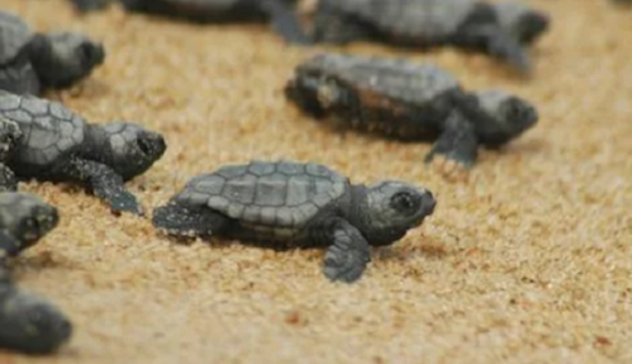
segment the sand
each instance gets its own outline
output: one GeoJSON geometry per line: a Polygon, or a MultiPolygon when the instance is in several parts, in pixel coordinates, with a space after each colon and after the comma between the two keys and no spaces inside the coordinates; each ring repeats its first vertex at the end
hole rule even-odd
{"type": "Polygon", "coordinates": [[[445,49],[420,54],[372,44],[304,49],[288,47],[264,25],[197,26],[124,14],[119,7],[84,18],[77,18],[64,0],[0,0],[1,8],[17,12],[38,30],[73,29],[103,41],[108,52],[106,64],[78,88],[46,96],[60,99],[88,120],[99,123],[117,119],[138,121],[165,134],[169,144],[167,154],[150,171],[127,184],[148,210],[163,203],[192,176],[210,171],[223,164],[282,158],[325,163],[361,183],[396,177],[429,187],[440,201],[434,216],[395,245],[374,251],[374,259],[362,280],[352,286],[327,282],[319,271],[323,250],[274,252],[220,240],[181,245],[157,234],[148,220],[127,215],[114,217],[105,205],[76,187],[33,182],[20,185],[23,190],[38,194],[61,210],[61,225],[16,262],[16,276],[22,286],[50,298],[69,314],[76,328],[71,342],[53,357],[36,358],[1,352],[0,363],[363,363],[632,363],[632,213],[632,62],[632,10],[619,10],[604,0],[531,1],[552,15],[553,28],[532,50],[536,77],[527,83],[486,57],[445,49]],[[448,182],[421,162],[430,144],[404,144],[355,133],[341,134],[300,114],[280,93],[295,64],[326,49],[433,61],[454,73],[468,89],[501,87],[535,102],[542,116],[538,126],[499,152],[484,150],[468,181],[448,182]]]}

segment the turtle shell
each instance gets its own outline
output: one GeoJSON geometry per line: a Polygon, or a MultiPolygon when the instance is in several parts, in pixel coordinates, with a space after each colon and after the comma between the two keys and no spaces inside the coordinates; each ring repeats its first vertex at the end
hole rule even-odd
{"type": "Polygon", "coordinates": [[[70,152],[83,142],[86,122],[67,109],[62,104],[28,95],[22,96],[3,92],[0,96],[0,115],[17,123],[22,131],[22,136],[13,155],[12,161],[22,166],[41,167],[47,167],[57,161],[62,156],[70,152]]]}
{"type": "Polygon", "coordinates": [[[473,0],[322,0],[329,7],[344,14],[356,17],[391,35],[417,39],[421,41],[426,40],[430,42],[440,42],[453,34],[470,13],[476,4],[473,0]]]}
{"type": "Polygon", "coordinates": [[[34,34],[26,23],[19,17],[11,13],[0,11],[0,64],[6,64],[15,58],[23,47],[30,42],[34,34]]]}
{"type": "Polygon", "coordinates": [[[231,218],[246,224],[279,228],[298,229],[308,222],[325,207],[345,194],[349,187],[348,179],[322,165],[311,163],[303,164],[284,161],[274,162],[254,161],[246,165],[234,165],[222,167],[212,173],[196,177],[189,182],[182,193],[175,197],[178,202],[194,205],[204,205],[231,218]]]}
{"type": "Polygon", "coordinates": [[[414,63],[403,59],[359,56],[339,54],[323,54],[314,57],[297,67],[297,74],[307,74],[336,80],[357,91],[365,105],[370,105],[386,97],[391,99],[421,106],[447,91],[459,88],[459,84],[456,78],[446,71],[430,63],[414,63]]]}

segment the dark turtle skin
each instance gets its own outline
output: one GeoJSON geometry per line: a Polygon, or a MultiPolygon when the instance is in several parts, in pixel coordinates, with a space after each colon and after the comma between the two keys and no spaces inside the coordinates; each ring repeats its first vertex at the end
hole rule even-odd
{"type": "Polygon", "coordinates": [[[63,312],[53,304],[32,293],[19,289],[10,276],[8,264],[8,258],[16,256],[25,249],[31,247],[45,235],[58,225],[59,217],[57,208],[46,203],[39,198],[30,194],[14,192],[0,192],[0,347],[7,349],[30,354],[46,354],[54,352],[69,340],[72,334],[72,324],[63,312]]]}
{"type": "Polygon", "coordinates": [[[425,218],[433,213],[436,202],[431,192],[424,188],[397,181],[384,181],[368,186],[350,183],[349,179],[325,166],[313,163],[253,161],[247,164],[224,166],[211,173],[195,177],[165,205],[154,209],[153,225],[170,235],[182,237],[197,237],[220,236],[280,249],[328,247],[324,261],[324,274],[330,280],[350,283],[359,279],[370,260],[370,246],[390,245],[403,237],[408,230],[421,225],[425,218]]]}
{"type": "Polygon", "coordinates": [[[11,13],[0,11],[0,89],[17,94],[26,94],[39,95],[47,89],[61,89],[66,88],[89,76],[96,67],[104,62],[105,52],[102,44],[93,41],[84,35],[72,32],[55,32],[45,33],[33,32],[22,19],[11,13]]]}
{"type": "MultiPolygon", "coordinates": [[[[309,40],[303,31],[297,16],[292,8],[292,4],[296,0],[119,0],[123,5],[125,9],[131,12],[144,13],[202,23],[212,23],[216,24],[242,22],[270,22],[274,30],[283,37],[286,42],[293,44],[308,44],[309,40]]],[[[86,12],[104,8],[109,0],[70,0],[80,12],[86,12]]]]}
{"type": "Polygon", "coordinates": [[[523,74],[529,74],[531,69],[530,60],[522,45],[529,43],[525,39],[534,39],[548,27],[549,21],[547,15],[525,8],[516,13],[512,12],[516,7],[497,6],[487,2],[472,0],[319,0],[314,21],[313,42],[341,44],[364,40],[373,40],[401,46],[423,49],[440,46],[449,45],[472,51],[482,52],[507,62],[523,74]]]}
{"type": "Polygon", "coordinates": [[[285,97],[301,110],[317,119],[330,119],[354,129],[373,132],[402,140],[415,141],[437,140],[424,161],[429,162],[438,155],[467,169],[475,163],[479,145],[498,147],[507,143],[535,125],[538,119],[538,114],[535,108],[527,101],[499,90],[486,90],[472,93],[464,90],[450,73],[430,63],[415,63],[402,59],[393,58],[357,56],[341,54],[321,54],[309,59],[296,68],[294,76],[285,86],[285,97]]]}
{"type": "MultiPolygon", "coordinates": [[[[129,122],[116,121],[105,124],[90,124],[59,103],[28,95],[16,95],[8,93],[0,93],[0,126],[3,120],[15,123],[19,128],[19,138],[12,127],[0,128],[0,140],[8,140],[5,144],[14,146],[8,148],[4,167],[10,169],[19,180],[35,179],[42,181],[79,183],[90,190],[98,197],[109,204],[114,212],[131,212],[142,215],[142,209],[135,196],[125,189],[124,183],[148,170],[165,152],[166,144],[162,136],[156,132],[147,130],[138,124],[129,122]]],[[[3,185],[4,189],[13,189],[3,185]]]]}

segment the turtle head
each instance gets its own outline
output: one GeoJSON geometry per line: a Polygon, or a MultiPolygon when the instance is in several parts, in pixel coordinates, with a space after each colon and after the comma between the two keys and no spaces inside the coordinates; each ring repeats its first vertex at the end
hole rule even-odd
{"type": "Polygon", "coordinates": [[[102,44],[94,42],[84,35],[72,32],[53,32],[45,34],[38,34],[31,43],[31,55],[34,67],[43,85],[47,87],[60,88],[68,87],[75,82],[90,75],[95,67],[103,63],[105,58],[105,51],[102,44]]]}
{"type": "Polygon", "coordinates": [[[334,108],[344,102],[346,95],[334,82],[329,81],[318,73],[304,67],[299,67],[294,78],[287,82],[284,91],[286,98],[292,102],[303,111],[308,113],[317,118],[323,117],[334,108]]]}
{"type": "Polygon", "coordinates": [[[31,293],[19,290],[11,285],[4,285],[0,290],[0,297],[3,303],[0,313],[0,342],[2,346],[32,354],[44,354],[52,352],[68,341],[72,333],[72,325],[68,318],[56,307],[31,293]]]}
{"type": "Polygon", "coordinates": [[[369,186],[366,198],[366,209],[361,211],[364,229],[361,229],[371,245],[386,245],[391,244],[405,235],[408,230],[421,225],[425,218],[433,213],[436,205],[436,201],[432,193],[427,189],[396,181],[385,181],[369,186]]]}
{"type": "Polygon", "coordinates": [[[476,131],[480,141],[487,146],[494,147],[502,145],[517,137],[535,125],[539,118],[536,108],[528,101],[500,90],[492,89],[477,92],[472,95],[470,105],[466,106],[473,114],[472,120],[475,125],[476,131]]]}
{"type": "Polygon", "coordinates": [[[4,118],[0,118],[0,162],[3,162],[9,159],[10,156],[22,135],[21,129],[19,127],[17,123],[8,119],[4,118]]]}
{"type": "Polygon", "coordinates": [[[530,6],[522,2],[513,0],[504,1],[491,3],[495,10],[501,26],[505,31],[516,39],[522,44],[531,44],[540,37],[543,33],[549,29],[550,25],[550,20],[548,15],[544,13],[531,8],[530,6]]]}
{"type": "Polygon", "coordinates": [[[33,245],[41,238],[57,226],[59,222],[59,213],[57,208],[46,203],[34,195],[25,193],[11,192],[4,192],[0,194],[0,225],[4,226],[6,232],[18,242],[21,246],[9,247],[8,252],[13,255],[33,245]]]}
{"type": "Polygon", "coordinates": [[[103,128],[106,134],[106,145],[105,150],[109,152],[103,157],[109,166],[126,180],[128,180],[147,171],[156,161],[162,157],[166,149],[166,144],[164,138],[159,133],[145,129],[140,125],[136,123],[118,121],[104,125],[103,128]]]}

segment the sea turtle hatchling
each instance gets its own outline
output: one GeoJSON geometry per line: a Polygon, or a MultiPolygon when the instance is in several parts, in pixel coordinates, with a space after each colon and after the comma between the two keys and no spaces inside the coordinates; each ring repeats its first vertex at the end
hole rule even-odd
{"type": "Polygon", "coordinates": [[[507,143],[535,125],[538,119],[538,112],[528,101],[496,89],[473,92],[466,92],[450,73],[430,63],[418,63],[396,58],[370,57],[341,54],[319,54],[307,60],[296,68],[294,77],[285,85],[285,96],[301,110],[318,119],[330,119],[355,129],[369,131],[404,140],[437,140],[424,161],[431,162],[437,155],[442,169],[448,161],[450,170],[465,171],[475,163],[479,144],[490,147],[497,147],[507,143]]]}
{"type": "MultiPolygon", "coordinates": [[[[205,23],[217,23],[263,21],[269,21],[276,32],[284,38],[286,42],[293,44],[306,44],[310,41],[303,31],[297,16],[291,7],[294,0],[119,0],[128,11],[172,17],[205,23]]],[[[110,1],[106,0],[70,0],[80,12],[85,12],[103,8],[110,1]]]]}
{"type": "Polygon", "coordinates": [[[314,42],[341,44],[359,40],[377,40],[408,47],[428,48],[444,45],[450,45],[487,54],[510,63],[523,74],[529,74],[531,67],[529,58],[521,44],[529,43],[516,38],[519,34],[524,39],[529,37],[533,39],[548,27],[548,16],[522,7],[519,14],[512,12],[518,7],[495,6],[488,2],[475,0],[319,0],[314,21],[312,38],[314,42]]]}
{"type": "Polygon", "coordinates": [[[59,32],[41,33],[32,31],[26,23],[16,15],[5,11],[0,11],[0,89],[19,94],[27,94],[39,95],[44,90],[50,88],[58,89],[68,87],[80,80],[90,75],[95,67],[103,63],[105,55],[103,47],[100,43],[94,42],[84,35],[72,32],[59,32]]]}
{"type": "Polygon", "coordinates": [[[403,237],[409,229],[419,226],[425,218],[433,213],[436,202],[431,192],[427,189],[396,181],[383,181],[369,186],[351,184],[347,178],[323,165],[285,161],[269,162],[253,161],[248,164],[224,166],[211,173],[195,177],[164,206],[155,209],[152,223],[159,229],[176,236],[219,236],[241,239],[247,242],[263,243],[281,249],[329,246],[324,261],[324,275],[334,281],[353,282],[361,276],[370,259],[369,247],[389,245],[403,237]]]}
{"type": "Polygon", "coordinates": [[[19,289],[10,277],[7,261],[35,243],[58,225],[59,215],[57,209],[31,194],[12,192],[2,192],[0,196],[0,347],[25,353],[42,354],[53,352],[69,340],[72,333],[72,325],[68,318],[55,305],[32,293],[19,289]]]}
{"type": "MultiPolygon", "coordinates": [[[[125,189],[123,183],[147,171],[165,152],[166,144],[162,136],[157,132],[146,130],[139,124],[128,122],[116,121],[105,124],[90,124],[59,103],[28,95],[17,95],[4,92],[0,94],[0,126],[5,119],[15,123],[19,126],[21,134],[5,164],[19,180],[33,179],[56,182],[77,182],[88,188],[98,197],[108,202],[113,211],[128,211],[141,214],[142,210],[134,195],[125,189]]],[[[3,137],[0,127],[0,142],[4,138],[10,142],[16,137],[3,137]]],[[[9,127],[3,130],[14,130],[9,127]]]]}

